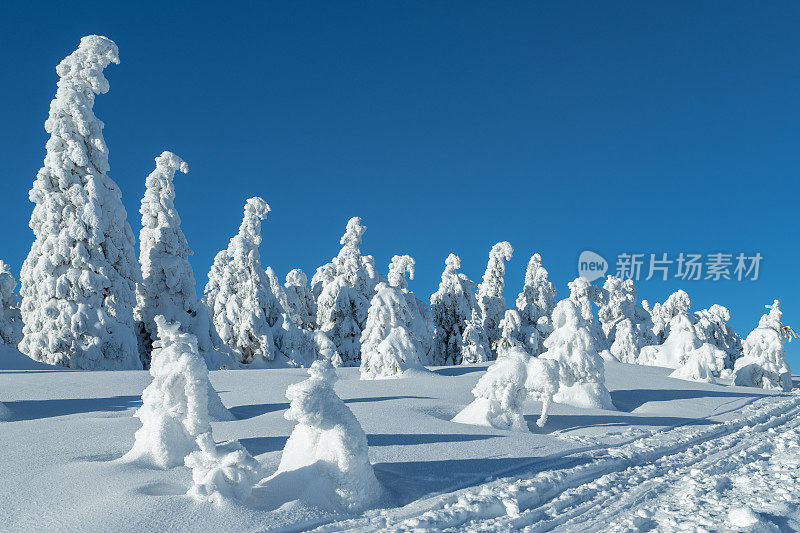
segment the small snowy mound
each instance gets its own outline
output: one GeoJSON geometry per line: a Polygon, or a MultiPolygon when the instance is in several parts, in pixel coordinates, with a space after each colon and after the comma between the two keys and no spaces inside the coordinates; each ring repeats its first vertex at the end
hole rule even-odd
{"type": "MultiPolygon", "coordinates": [[[[194,335],[180,332],[180,323],[167,323],[163,316],[155,316],[158,338],[154,346],[150,371],[154,381],[142,392],[142,405],[134,415],[142,421],[142,427],[136,432],[134,446],[121,460],[126,461],[139,461],[159,467],[166,468],[182,465],[186,456],[196,448],[196,438],[202,434],[210,431],[209,396],[217,394],[211,387],[205,362],[198,352],[197,341],[194,335]]],[[[212,401],[212,406],[218,411],[225,408],[212,401]]]]}
{"type": "Polygon", "coordinates": [[[734,385],[753,387],[790,392],[792,388],[791,372],[785,358],[784,346],[785,342],[784,334],[791,340],[793,331],[782,324],[781,317],[780,302],[776,299],[771,306],[765,306],[771,310],[762,316],[757,327],[747,337],[743,345],[743,356],[735,361],[733,380],[734,385]]]}
{"type": "Polygon", "coordinates": [[[285,419],[298,421],[285,446],[277,473],[262,483],[287,497],[294,497],[320,506],[351,511],[362,510],[377,502],[383,492],[369,461],[367,439],[362,427],[351,411],[335,393],[333,386],[336,376],[333,366],[327,361],[315,361],[308,371],[310,377],[302,382],[287,387],[286,396],[290,401],[290,407],[285,414],[285,419]]]}
{"type": "Polygon", "coordinates": [[[185,457],[185,465],[192,469],[193,485],[186,494],[199,501],[208,501],[221,506],[227,499],[242,503],[250,496],[253,487],[261,477],[262,471],[260,464],[246,451],[238,441],[227,442],[219,445],[215,444],[210,431],[197,437],[197,450],[185,457]]]}

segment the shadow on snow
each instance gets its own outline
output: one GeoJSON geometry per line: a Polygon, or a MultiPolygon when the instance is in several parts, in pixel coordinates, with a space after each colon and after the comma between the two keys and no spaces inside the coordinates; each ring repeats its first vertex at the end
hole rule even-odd
{"type": "Polygon", "coordinates": [[[6,406],[12,411],[12,421],[33,420],[74,414],[100,412],[120,412],[139,407],[141,403],[141,398],[138,394],[134,396],[120,396],[97,398],[56,399],[42,400],[25,400],[6,402],[6,406]]]}
{"type": "Polygon", "coordinates": [[[615,406],[622,411],[630,412],[647,403],[652,402],[664,402],[678,400],[693,399],[715,397],[736,399],[734,398],[755,398],[764,394],[739,392],[720,390],[705,390],[643,389],[630,389],[628,390],[619,390],[611,391],[612,400],[615,406]]]}

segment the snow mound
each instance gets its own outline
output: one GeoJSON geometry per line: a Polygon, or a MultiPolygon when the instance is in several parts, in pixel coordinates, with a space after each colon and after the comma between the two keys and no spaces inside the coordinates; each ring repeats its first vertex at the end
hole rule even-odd
{"type": "Polygon", "coordinates": [[[192,469],[193,485],[186,494],[199,501],[208,501],[221,506],[227,501],[244,502],[250,495],[254,486],[262,476],[262,467],[242,446],[237,440],[216,445],[211,433],[207,432],[199,436],[196,443],[198,448],[185,458],[185,465],[192,469]]]}

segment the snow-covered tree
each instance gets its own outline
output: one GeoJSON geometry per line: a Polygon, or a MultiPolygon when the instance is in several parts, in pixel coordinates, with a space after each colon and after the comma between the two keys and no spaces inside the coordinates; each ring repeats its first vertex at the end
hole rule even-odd
{"type": "Polygon", "coordinates": [[[0,260],[0,344],[7,344],[16,347],[22,338],[22,330],[23,324],[18,301],[15,294],[16,282],[12,274],[9,266],[4,261],[0,260]]]}
{"type": "Polygon", "coordinates": [[[352,512],[361,510],[377,502],[381,497],[383,490],[375,475],[369,460],[367,438],[361,426],[352,412],[334,391],[333,384],[337,378],[334,369],[328,361],[315,361],[308,371],[310,377],[306,380],[288,387],[286,393],[290,406],[284,417],[297,423],[284,447],[278,471],[273,478],[283,477],[288,490],[302,490],[314,495],[314,500],[327,499],[332,506],[352,512]]]}
{"type": "Polygon", "coordinates": [[[505,241],[495,244],[490,251],[487,267],[481,283],[478,287],[477,298],[478,307],[481,311],[482,325],[492,343],[500,339],[500,322],[503,318],[506,307],[505,299],[503,295],[505,268],[505,261],[510,260],[513,254],[513,248],[509,242],[505,241]]]}
{"type": "Polygon", "coordinates": [[[461,337],[461,359],[460,364],[465,364],[485,362],[491,358],[491,351],[490,342],[486,333],[483,328],[478,309],[473,309],[471,317],[467,322],[461,337]]]}
{"type": "Polygon", "coordinates": [[[464,330],[471,318],[474,310],[477,306],[475,295],[476,284],[459,271],[462,262],[459,257],[450,253],[445,262],[446,266],[437,291],[430,298],[434,329],[434,346],[432,353],[431,364],[437,366],[460,364],[462,360],[462,346],[464,330]]]}
{"type": "MultiPolygon", "coordinates": [[[[502,357],[508,350],[514,347],[518,347],[524,349],[528,354],[532,354],[528,348],[529,342],[527,331],[524,331],[521,316],[518,310],[514,309],[507,309],[503,319],[500,323],[501,336],[496,349],[498,357],[502,357]]],[[[538,343],[538,337],[535,337],[533,341],[534,346],[538,343]]]]}
{"type": "Polygon", "coordinates": [[[788,391],[792,389],[791,372],[785,358],[784,346],[786,337],[790,340],[798,335],[789,327],[784,325],[781,319],[782,313],[779,300],[774,300],[773,304],[765,306],[770,310],[760,318],[758,326],[747,337],[743,345],[743,356],[736,360],[733,375],[733,385],[756,387],[766,389],[788,391]]]}
{"type": "Polygon", "coordinates": [[[672,368],[677,370],[670,376],[682,379],[707,382],[713,382],[724,368],[724,364],[727,354],[698,337],[693,318],[684,310],[675,315],[671,320],[667,328],[669,335],[663,344],[655,346],[647,346],[642,349],[637,360],[639,364],[672,368]]]}
{"type": "Polygon", "coordinates": [[[142,271],[142,282],[137,285],[137,306],[134,313],[140,339],[141,358],[145,369],[149,367],[153,341],[156,337],[155,315],[164,316],[167,321],[181,324],[181,330],[196,337],[199,351],[210,369],[232,366],[234,362],[229,349],[223,344],[212,323],[205,307],[197,296],[193,271],[188,258],[193,253],[189,246],[181,228],[181,220],[174,205],[175,191],[173,180],[176,171],[188,172],[188,166],[179,156],[165,150],[156,160],[156,169],[146,178],[146,191],[141,203],[142,227],[140,234],[140,260],[142,271]]]}
{"type": "Polygon", "coordinates": [[[288,298],[286,289],[277,276],[271,266],[267,266],[265,270],[272,294],[273,294],[284,311],[288,314],[290,319],[294,322],[294,320],[288,310],[289,306],[288,298]]]}
{"type": "Polygon", "coordinates": [[[294,324],[272,290],[268,276],[260,261],[261,225],[270,208],[263,199],[256,197],[246,201],[243,220],[237,235],[231,239],[227,249],[219,252],[215,258],[204,293],[204,302],[212,315],[214,323],[221,338],[237,355],[239,362],[263,364],[267,361],[286,362],[298,365],[310,364],[316,357],[313,340],[294,324]]]}
{"type": "Polygon", "coordinates": [[[605,368],[604,363],[598,352],[597,342],[591,332],[590,325],[582,315],[580,307],[572,298],[559,301],[553,313],[553,331],[544,342],[545,352],[539,357],[559,362],[559,375],[560,385],[558,393],[554,397],[555,401],[577,407],[614,410],[609,391],[605,386],[605,368]]]}
{"type": "Polygon", "coordinates": [[[543,403],[541,417],[537,423],[540,427],[544,425],[551,399],[559,387],[557,363],[553,361],[536,360],[520,347],[516,346],[508,349],[505,354],[489,367],[471,392],[476,399],[455,416],[451,421],[459,423],[485,426],[508,430],[527,431],[528,428],[523,415],[523,404],[530,394],[543,403]]]}
{"type": "Polygon", "coordinates": [[[701,339],[726,352],[727,356],[724,362],[725,369],[733,369],[735,361],[742,355],[742,339],[727,323],[730,319],[730,311],[722,305],[714,304],[708,309],[701,310],[694,313],[697,319],[695,326],[701,339]]]}
{"type": "Polygon", "coordinates": [[[152,354],[150,373],[154,379],[142,393],[142,405],[134,415],[143,423],[135,435],[135,442],[131,450],[123,457],[123,461],[138,461],[163,468],[168,468],[184,464],[184,458],[196,448],[196,438],[202,434],[211,431],[210,422],[214,419],[232,419],[211,384],[205,362],[199,354],[196,336],[182,332],[180,323],[169,323],[162,315],[153,318],[157,328],[157,337],[152,354]]]}
{"type": "Polygon", "coordinates": [[[394,255],[389,266],[388,283],[393,287],[397,287],[402,293],[413,319],[409,326],[409,330],[413,337],[420,343],[424,357],[424,361],[430,361],[433,344],[432,314],[427,304],[417,298],[413,292],[408,289],[407,273],[409,278],[413,280],[415,272],[415,262],[413,258],[407,255],[394,255]]]}
{"type": "Polygon", "coordinates": [[[287,274],[284,286],[288,305],[286,309],[292,319],[299,328],[306,330],[311,330],[316,329],[316,321],[317,307],[316,302],[311,292],[308,287],[308,280],[304,271],[300,269],[293,269],[287,274]]]}
{"type": "Polygon", "coordinates": [[[678,290],[669,296],[663,304],[656,303],[652,309],[644,308],[649,310],[654,325],[653,330],[657,344],[662,344],[666,339],[669,334],[669,326],[672,319],[679,314],[687,312],[691,307],[691,299],[687,293],[682,290],[678,290]]]}
{"type": "Polygon", "coordinates": [[[578,277],[573,281],[568,283],[570,294],[569,298],[576,306],[579,310],[582,319],[593,340],[593,343],[599,352],[609,347],[608,341],[599,322],[595,319],[592,304],[593,303],[600,307],[606,302],[608,295],[602,287],[592,285],[586,278],[578,277]]]}
{"type": "Polygon", "coordinates": [[[263,470],[261,466],[237,440],[216,444],[210,430],[198,436],[196,440],[197,449],[188,455],[183,463],[192,470],[193,485],[186,494],[200,502],[207,501],[219,506],[228,500],[243,503],[251,494],[253,486],[262,478],[263,470]]]}
{"type": "Polygon", "coordinates": [[[551,317],[555,304],[556,291],[554,286],[548,279],[548,271],[541,266],[541,257],[537,252],[531,258],[527,266],[525,280],[522,292],[517,296],[516,305],[520,319],[520,330],[524,332],[526,340],[525,348],[532,356],[538,356],[543,350],[543,341],[551,330],[551,317]]]}
{"type": "Polygon", "coordinates": [[[21,309],[24,326],[20,350],[37,361],[79,369],[135,369],[142,368],[134,328],[135,287],[141,275],[134,251],[134,238],[121,197],[120,189],[109,176],[108,151],[102,132],[103,124],[93,113],[95,95],[106,93],[110,87],[102,71],[111,63],[119,63],[117,45],[107,37],[93,36],[82,37],[79,47],[57,66],[58,88],[44,128],[51,135],[46,145],[47,153],[29,195],[35,206],[29,223],[36,238],[21,270],[21,309]]]}
{"type": "Polygon", "coordinates": [[[320,267],[312,280],[312,286],[316,293],[317,286],[321,287],[317,301],[317,325],[335,344],[344,364],[349,367],[359,364],[360,354],[360,338],[366,322],[369,305],[379,279],[372,256],[361,256],[360,244],[366,228],[358,217],[353,217],[348,222],[346,231],[340,241],[342,247],[338,255],[332,260],[331,266],[320,267]]]}
{"type": "Polygon", "coordinates": [[[635,363],[641,348],[645,346],[655,344],[655,336],[652,331],[653,327],[650,314],[637,304],[637,295],[633,280],[623,280],[617,277],[609,275],[604,284],[605,296],[598,310],[598,318],[604,333],[610,345],[610,351],[620,362],[635,363]]]}
{"type": "Polygon", "coordinates": [[[411,369],[422,370],[427,359],[419,342],[411,333],[413,317],[400,287],[379,283],[371,302],[365,327],[361,339],[361,379],[382,379],[403,377],[404,372],[411,369]]]}

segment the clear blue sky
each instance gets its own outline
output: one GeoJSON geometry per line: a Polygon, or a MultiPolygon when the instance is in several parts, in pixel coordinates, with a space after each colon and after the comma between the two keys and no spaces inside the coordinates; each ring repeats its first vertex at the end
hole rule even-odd
{"type": "MultiPolygon", "coordinates": [[[[746,336],[772,298],[782,299],[785,321],[800,328],[800,291],[798,287],[798,126],[800,122],[800,5],[796,2],[501,2],[346,2],[160,3],[59,2],[54,4],[5,1],[0,26],[3,117],[0,138],[3,171],[0,204],[0,254],[17,272],[30,246],[28,190],[43,160],[46,137],[43,126],[56,83],[55,66],[87,34],[104,34],[118,43],[122,62],[107,69],[112,91],[97,98],[96,113],[105,123],[113,178],[119,183],[134,231],[139,229],[138,205],[155,156],[167,148],[187,160],[191,173],[176,177],[177,203],[191,247],[196,278],[202,287],[213,258],[238,228],[245,198],[260,194],[272,206],[261,257],[281,275],[298,266],[309,274],[335,254],[348,217],[359,215],[368,227],[362,247],[384,271],[393,253],[409,253],[417,259],[417,278],[411,286],[424,300],[435,290],[448,252],[460,254],[466,274],[479,282],[491,244],[508,239],[516,249],[507,274],[507,300],[519,293],[528,257],[540,251],[562,298],[582,250],[592,249],[613,260],[618,252],[669,253],[760,252],[764,257],[758,282],[640,281],[639,297],[661,301],[676,288],[686,288],[698,309],[718,302],[732,309],[734,328],[746,336]]],[[[787,346],[794,369],[800,371],[800,341],[787,346]]]]}

